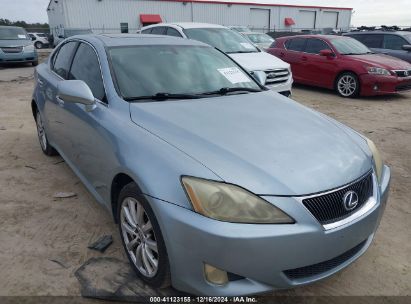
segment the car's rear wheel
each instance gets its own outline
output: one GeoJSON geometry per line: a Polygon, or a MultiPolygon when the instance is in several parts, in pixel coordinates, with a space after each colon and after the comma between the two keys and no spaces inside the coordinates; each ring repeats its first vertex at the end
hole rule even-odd
{"type": "Polygon", "coordinates": [[[44,154],[48,156],[53,156],[58,154],[56,150],[52,147],[48,141],[47,137],[42,118],[41,117],[40,113],[37,109],[36,111],[35,122],[36,122],[37,132],[40,145],[41,148],[44,154]]]}
{"type": "Polygon", "coordinates": [[[339,94],[341,96],[347,98],[353,98],[358,96],[360,92],[360,83],[358,77],[353,73],[349,72],[345,72],[340,75],[337,79],[336,84],[336,90],[339,94]]]}
{"type": "Polygon", "coordinates": [[[34,44],[37,50],[38,49],[42,49],[43,47],[43,43],[39,41],[36,41],[38,42],[34,42],[36,43],[34,44]]]}
{"type": "Polygon", "coordinates": [[[148,202],[140,193],[135,183],[130,183],[123,188],[120,193],[118,202],[119,208],[118,212],[119,218],[119,226],[122,242],[132,267],[140,278],[147,283],[155,287],[166,287],[170,285],[170,274],[168,258],[164,241],[156,218],[148,202]]]}

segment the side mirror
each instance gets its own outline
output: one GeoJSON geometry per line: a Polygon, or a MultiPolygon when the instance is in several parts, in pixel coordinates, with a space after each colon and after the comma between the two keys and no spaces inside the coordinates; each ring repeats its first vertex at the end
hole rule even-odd
{"type": "Polygon", "coordinates": [[[332,51],[328,49],[325,49],[320,51],[320,55],[326,57],[334,57],[335,55],[332,51]]]}
{"type": "Polygon", "coordinates": [[[402,46],[403,50],[409,51],[410,53],[411,49],[411,45],[404,45],[402,46]]]}
{"type": "Polygon", "coordinates": [[[265,72],[261,71],[255,71],[251,73],[254,79],[262,85],[264,86],[266,82],[267,77],[265,72]]]}
{"type": "Polygon", "coordinates": [[[76,103],[84,104],[86,106],[86,110],[89,111],[93,110],[95,107],[95,99],[90,89],[86,83],[80,80],[66,80],[58,82],[57,93],[57,98],[61,99],[63,102],[76,103]]]}

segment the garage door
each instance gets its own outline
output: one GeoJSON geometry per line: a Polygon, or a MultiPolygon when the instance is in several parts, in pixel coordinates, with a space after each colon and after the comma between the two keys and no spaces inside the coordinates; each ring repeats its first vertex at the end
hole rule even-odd
{"type": "Polygon", "coordinates": [[[250,11],[250,25],[253,29],[254,30],[258,31],[262,31],[270,28],[270,10],[268,9],[257,9],[251,8],[250,11]]]}
{"type": "Polygon", "coordinates": [[[338,12],[328,12],[324,11],[322,15],[321,26],[323,28],[332,28],[334,29],[338,27],[338,12]]]}
{"type": "Polygon", "coordinates": [[[299,17],[297,21],[297,27],[301,29],[313,29],[315,28],[316,16],[316,12],[314,11],[300,10],[299,13],[299,17]]]}

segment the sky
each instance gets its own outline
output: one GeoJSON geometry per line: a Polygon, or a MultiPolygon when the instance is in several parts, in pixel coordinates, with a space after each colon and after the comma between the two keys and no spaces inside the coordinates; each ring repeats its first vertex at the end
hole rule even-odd
{"type": "MultiPolygon", "coordinates": [[[[250,2],[269,3],[292,4],[345,7],[350,7],[354,9],[352,20],[352,25],[356,26],[365,25],[369,26],[374,25],[388,25],[411,26],[411,0],[320,0],[232,0],[235,2],[250,2]]],[[[49,0],[0,0],[0,18],[5,18],[14,21],[19,20],[23,20],[27,22],[47,22],[47,15],[46,10],[49,0]]]]}

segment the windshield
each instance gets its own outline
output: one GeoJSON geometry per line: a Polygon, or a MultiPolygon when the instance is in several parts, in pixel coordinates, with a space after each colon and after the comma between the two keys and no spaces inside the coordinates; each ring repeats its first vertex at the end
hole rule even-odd
{"type": "Polygon", "coordinates": [[[363,44],[357,40],[352,38],[345,37],[343,38],[331,39],[331,42],[340,54],[345,55],[362,55],[371,53],[373,52],[369,49],[363,44]]]}
{"type": "Polygon", "coordinates": [[[254,43],[271,43],[275,40],[269,36],[265,34],[246,34],[247,37],[254,43]]]}
{"type": "Polygon", "coordinates": [[[247,39],[237,32],[229,29],[223,28],[193,28],[184,30],[186,35],[188,38],[200,41],[210,45],[226,53],[251,53],[258,52],[258,49],[251,44],[247,39]]]}
{"type": "Polygon", "coordinates": [[[109,55],[118,89],[125,100],[143,96],[153,96],[157,94],[204,94],[224,88],[241,88],[261,90],[255,81],[238,67],[230,58],[213,48],[201,46],[150,45],[144,46],[114,47],[109,49],[109,55]]]}
{"type": "Polygon", "coordinates": [[[23,28],[7,27],[0,27],[0,40],[16,40],[25,39],[25,40],[29,39],[26,32],[23,28]]]}

